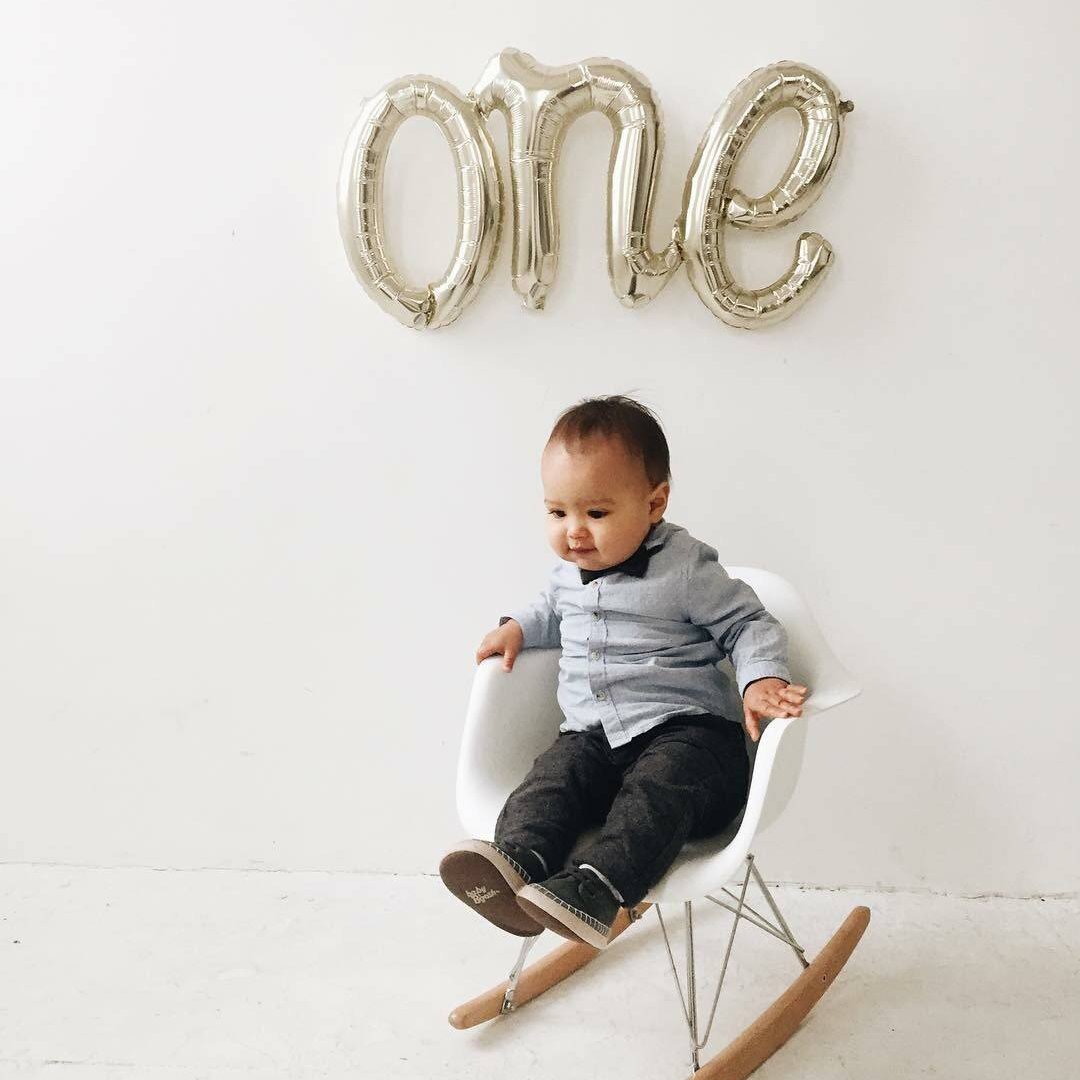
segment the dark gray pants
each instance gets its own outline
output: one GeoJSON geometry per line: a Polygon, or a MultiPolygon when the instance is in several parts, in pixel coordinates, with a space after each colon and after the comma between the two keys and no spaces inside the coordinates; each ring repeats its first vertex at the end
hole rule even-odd
{"type": "Polygon", "coordinates": [[[525,779],[509,796],[496,823],[494,842],[507,841],[533,849],[543,857],[551,873],[561,870],[572,851],[574,864],[587,863],[601,871],[622,895],[626,907],[638,903],[674,861],[686,839],[719,833],[741,810],[748,795],[750,768],[741,726],[720,717],[704,715],[674,717],[617,748],[611,748],[602,729],[560,733],[555,742],[537,758],[525,779]],[[598,824],[601,832],[582,847],[574,847],[581,832],[598,824]]]}

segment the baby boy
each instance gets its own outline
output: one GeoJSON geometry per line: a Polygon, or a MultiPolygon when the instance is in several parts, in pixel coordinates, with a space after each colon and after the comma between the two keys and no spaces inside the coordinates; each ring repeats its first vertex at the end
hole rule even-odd
{"type": "Polygon", "coordinates": [[[542,453],[541,468],[549,543],[561,560],[535,603],[505,616],[479,645],[477,662],[498,653],[508,673],[522,648],[561,647],[558,701],[564,716],[556,741],[536,759],[525,780],[509,795],[496,824],[493,842],[475,839],[456,845],[440,861],[440,875],[452,893],[497,926],[519,936],[535,936],[546,926],[567,938],[604,948],[620,906],[634,907],[671,866],[687,838],[717,834],[737,816],[747,799],[750,772],[741,723],[755,742],[766,717],[800,716],[808,688],[790,684],[784,631],[749,586],[725,573],[714,550],[664,518],[670,491],[669,450],[654,414],[632,398],[610,397],[587,400],[561,414],[542,453]],[[738,691],[718,663],[726,656],[733,662],[738,691]],[[582,848],[575,843],[593,825],[600,829],[582,848]]]}

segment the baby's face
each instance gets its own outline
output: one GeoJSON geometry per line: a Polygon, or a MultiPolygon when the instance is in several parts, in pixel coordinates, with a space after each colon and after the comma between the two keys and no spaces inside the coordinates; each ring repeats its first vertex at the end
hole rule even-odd
{"type": "Polygon", "coordinates": [[[650,484],[641,459],[630,455],[619,439],[594,438],[569,448],[560,443],[551,443],[544,449],[541,464],[549,543],[558,556],[586,570],[601,570],[620,563],[634,553],[648,533],[651,525],[662,518],[670,489],[667,481],[655,487],[650,484]]]}

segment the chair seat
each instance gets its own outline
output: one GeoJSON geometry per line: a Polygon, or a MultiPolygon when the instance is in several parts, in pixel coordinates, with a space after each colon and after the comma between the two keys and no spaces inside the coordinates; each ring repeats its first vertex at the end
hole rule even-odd
{"type": "MultiPolygon", "coordinates": [[[[699,898],[704,894],[700,890],[690,895],[683,896],[677,882],[686,875],[679,873],[681,867],[700,868],[707,859],[710,869],[710,889],[717,889],[738,876],[743,868],[745,853],[738,844],[733,846],[744,818],[741,811],[734,820],[720,832],[709,836],[690,839],[685,842],[673,865],[662,880],[655,885],[644,898],[650,903],[679,901],[699,898]],[[717,859],[727,849],[730,857],[717,859]]],[[[577,865],[580,860],[579,856],[599,833],[599,826],[585,830],[579,837],[565,863],[566,867],[577,865]]],[[[695,883],[698,875],[694,874],[695,883]]]]}
{"type": "Polygon", "coordinates": [[[650,903],[667,903],[698,899],[709,892],[717,890],[738,877],[744,869],[746,845],[737,842],[741,824],[741,817],[716,836],[688,840],[663,878],[650,889],[645,898],[650,903]],[[702,880],[702,869],[708,866],[708,880],[702,880]]]}

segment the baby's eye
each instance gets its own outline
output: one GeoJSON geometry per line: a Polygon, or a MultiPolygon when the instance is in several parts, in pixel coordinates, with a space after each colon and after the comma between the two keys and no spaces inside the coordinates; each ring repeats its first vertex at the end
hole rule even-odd
{"type": "Polygon", "coordinates": [[[589,516],[595,519],[603,518],[607,512],[600,510],[590,510],[588,512],[589,516]]]}
{"type": "Polygon", "coordinates": [[[565,516],[565,512],[557,509],[553,509],[548,511],[549,515],[553,516],[557,518],[561,518],[565,516]]]}

